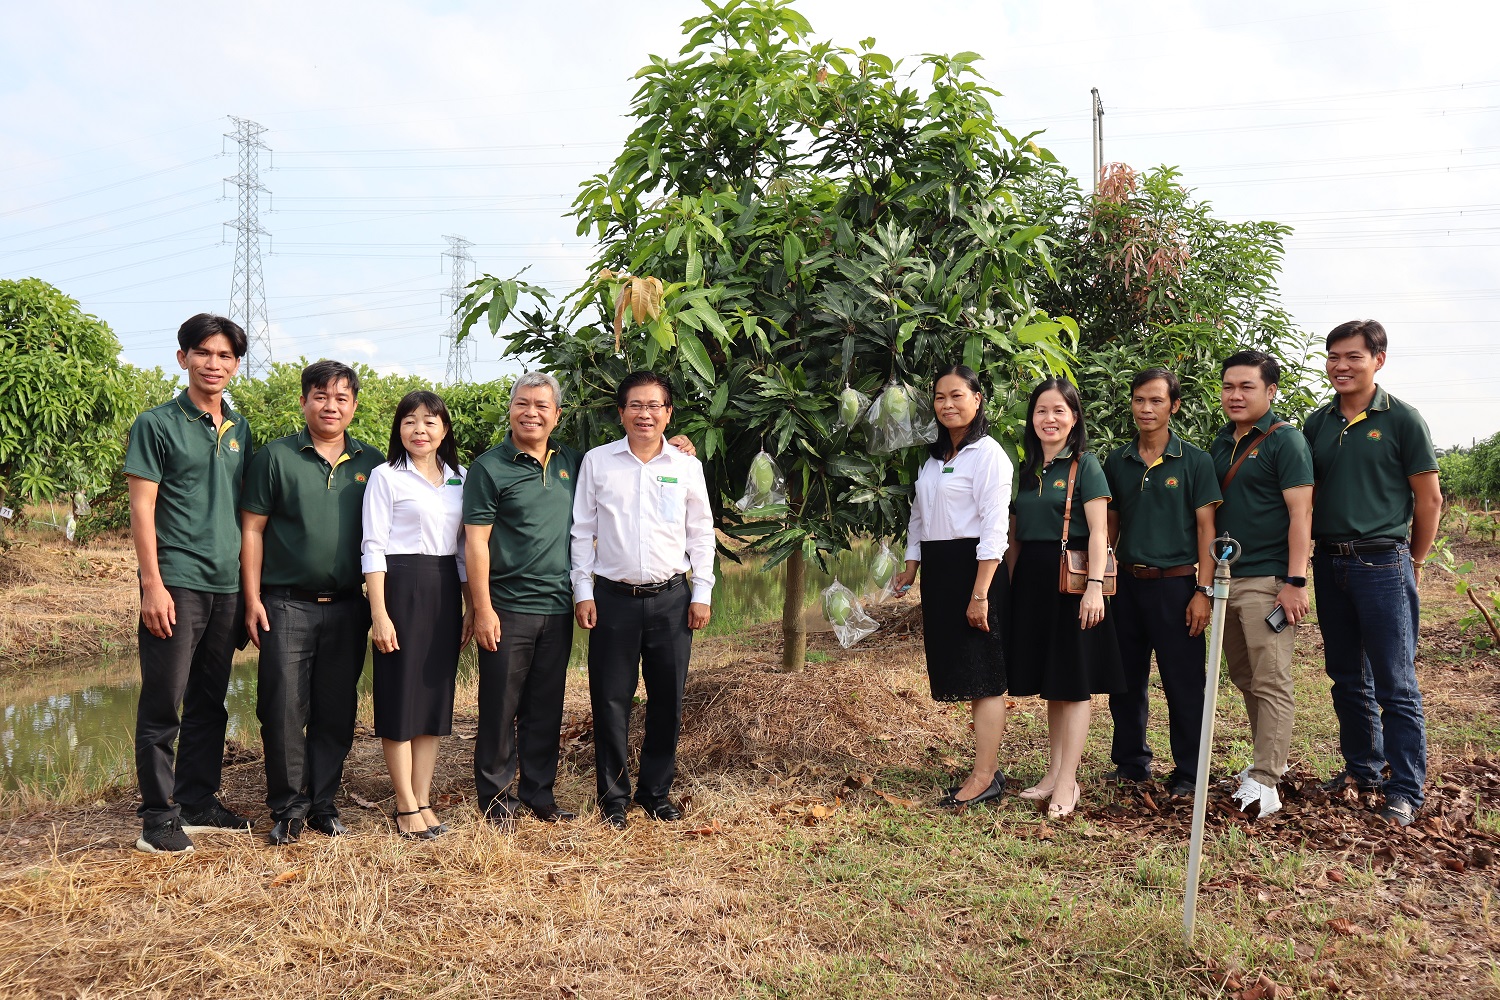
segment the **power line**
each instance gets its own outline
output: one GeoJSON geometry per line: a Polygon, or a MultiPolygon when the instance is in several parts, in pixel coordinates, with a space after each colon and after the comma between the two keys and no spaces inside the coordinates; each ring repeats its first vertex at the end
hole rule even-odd
{"type": "Polygon", "coordinates": [[[472,364],[473,342],[460,337],[461,317],[457,313],[458,306],[465,296],[464,290],[468,282],[468,269],[473,260],[467,249],[474,244],[460,236],[448,235],[444,237],[450,248],[442,254],[451,266],[452,283],[447,296],[451,314],[448,333],[444,335],[447,342],[447,363],[444,380],[449,384],[458,384],[472,381],[472,364]]]}
{"type": "Polygon", "coordinates": [[[267,311],[259,240],[267,233],[258,222],[258,201],[260,192],[265,189],[258,180],[260,151],[268,148],[262,138],[266,128],[250,120],[234,117],[236,131],[229,134],[239,145],[239,174],[229,179],[238,189],[238,216],[232,225],[236,232],[235,262],[228,315],[240,323],[248,337],[248,349],[244,359],[244,374],[251,378],[268,373],[272,364],[267,311]]]}

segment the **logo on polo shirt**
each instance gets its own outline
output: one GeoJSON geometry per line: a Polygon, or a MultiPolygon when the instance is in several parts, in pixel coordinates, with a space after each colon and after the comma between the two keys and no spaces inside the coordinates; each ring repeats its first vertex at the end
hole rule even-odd
{"type": "Polygon", "coordinates": [[[1053,488],[1058,489],[1062,489],[1066,488],[1066,480],[1062,479],[1057,479],[1052,484],[1053,488]]]}
{"type": "Polygon", "coordinates": [[[563,480],[567,480],[570,478],[568,472],[565,470],[559,470],[559,478],[563,480]]]}
{"type": "Polygon", "coordinates": [[[356,482],[363,483],[367,481],[367,476],[363,473],[355,473],[354,479],[356,482]]]}
{"type": "Polygon", "coordinates": [[[1247,458],[1258,458],[1258,447],[1248,453],[1247,458]]]}
{"type": "Polygon", "coordinates": [[[240,448],[237,439],[231,439],[229,446],[230,452],[239,452],[240,448]]]}
{"type": "Polygon", "coordinates": [[[1382,432],[1378,429],[1370,429],[1365,437],[1372,441],[1380,441],[1382,438],[1382,432]]]}
{"type": "Polygon", "coordinates": [[[1180,487],[1180,482],[1178,478],[1174,476],[1170,476],[1165,481],[1165,487],[1174,489],[1180,487]]]}

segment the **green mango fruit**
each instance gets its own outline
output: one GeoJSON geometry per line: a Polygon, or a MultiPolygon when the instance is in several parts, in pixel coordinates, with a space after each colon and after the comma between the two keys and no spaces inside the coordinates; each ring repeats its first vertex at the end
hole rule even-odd
{"type": "Polygon", "coordinates": [[[845,426],[852,427],[858,419],[860,414],[860,395],[851,388],[846,387],[840,395],[839,410],[840,420],[845,426]]]}
{"type": "Polygon", "coordinates": [[[872,579],[877,586],[884,588],[894,576],[898,570],[898,561],[887,549],[882,548],[871,564],[872,579]]]}
{"type": "Polygon", "coordinates": [[[764,497],[770,493],[775,484],[776,474],[773,462],[765,452],[759,452],[753,460],[750,469],[750,481],[754,494],[758,497],[764,497]]]}
{"type": "Polygon", "coordinates": [[[900,385],[893,385],[884,392],[884,404],[882,408],[882,414],[886,419],[896,422],[904,422],[909,419],[911,412],[910,401],[905,390],[900,385]]]}
{"type": "Polygon", "coordinates": [[[833,591],[825,600],[825,613],[828,619],[834,626],[841,627],[847,625],[853,613],[853,604],[848,594],[843,591],[833,591]]]}

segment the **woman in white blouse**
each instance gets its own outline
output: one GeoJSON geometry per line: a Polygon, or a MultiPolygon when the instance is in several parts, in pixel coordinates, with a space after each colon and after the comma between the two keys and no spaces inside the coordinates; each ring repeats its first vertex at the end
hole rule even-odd
{"type": "Polygon", "coordinates": [[[1011,462],[989,433],[978,378],[970,368],[958,364],[939,371],[934,390],[934,410],[941,429],[918,476],[909,523],[905,570],[892,581],[899,595],[913,584],[920,566],[924,573],[921,594],[926,662],[934,701],[970,701],[977,750],[969,777],[938,801],[940,807],[955,808],[1001,798],[1007,781],[997,762],[1006,719],[1004,696],[1007,686],[1004,629],[1008,620],[1008,575],[997,571],[1008,544],[1008,509],[1012,475],[1011,462]]]}
{"type": "Polygon", "coordinates": [[[362,564],[372,615],[374,728],[381,741],[395,794],[394,820],[401,837],[429,840],[448,830],[431,809],[431,786],[440,736],[450,735],[458,655],[472,633],[472,611],[466,614],[462,505],[464,470],[458,463],[450,416],[441,398],[424,390],[405,395],[396,409],[386,463],[373,471],[364,495],[362,564]]]}

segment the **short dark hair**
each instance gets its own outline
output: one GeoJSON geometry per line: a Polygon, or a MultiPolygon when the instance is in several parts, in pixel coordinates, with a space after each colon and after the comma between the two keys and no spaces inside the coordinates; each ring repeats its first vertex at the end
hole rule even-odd
{"type": "Polygon", "coordinates": [[[1035,428],[1033,416],[1040,396],[1049,391],[1058,391],[1074,414],[1075,422],[1066,442],[1075,457],[1082,455],[1088,448],[1085,419],[1080,397],[1075,386],[1066,379],[1053,377],[1043,380],[1032,391],[1028,400],[1023,436],[1024,461],[1019,478],[1023,483],[1037,480],[1043,461],[1042,446],[1035,428]]]}
{"type": "Polygon", "coordinates": [[[325,388],[346,381],[353,396],[358,397],[360,384],[358,374],[352,367],[340,362],[323,359],[304,367],[301,377],[302,397],[307,397],[313,388],[325,388]]]}
{"type": "Polygon", "coordinates": [[[1353,337],[1362,337],[1371,354],[1387,352],[1388,340],[1386,331],[1382,324],[1375,320],[1354,320],[1337,325],[1325,338],[1325,350],[1330,350],[1336,342],[1353,337]]]}
{"type": "Polygon", "coordinates": [[[204,312],[192,316],[179,327],[177,339],[180,350],[186,353],[201,345],[208,338],[217,335],[224,335],[230,342],[235,358],[243,358],[248,351],[248,339],[242,327],[226,317],[204,312]]]}
{"type": "Polygon", "coordinates": [[[617,387],[616,396],[617,408],[624,411],[629,393],[636,388],[653,385],[659,387],[664,394],[666,406],[671,407],[673,403],[672,390],[670,384],[666,378],[654,372],[646,370],[639,370],[630,373],[623,378],[617,387]]]}
{"type": "Polygon", "coordinates": [[[1139,371],[1133,378],[1130,387],[1131,396],[1144,385],[1156,380],[1164,380],[1167,384],[1170,402],[1176,403],[1182,399],[1181,384],[1176,375],[1167,368],[1158,366],[1139,371]]]}
{"type": "MultiPolygon", "coordinates": [[[[937,384],[943,377],[954,376],[964,381],[969,390],[982,397],[985,395],[977,374],[966,365],[958,364],[944,367],[935,374],[933,381],[933,391],[935,396],[937,384]]],[[[958,451],[987,435],[989,427],[982,401],[975,417],[970,423],[963,437],[954,451],[958,451]]],[[[932,457],[941,461],[946,458],[951,444],[951,436],[940,431],[936,440],[929,444],[929,452],[932,457]]]]}
{"type": "Polygon", "coordinates": [[[1250,366],[1258,368],[1266,386],[1279,385],[1281,366],[1277,360],[1263,351],[1249,349],[1240,351],[1225,359],[1221,367],[1221,379],[1230,367],[1250,366]]]}
{"type": "Polygon", "coordinates": [[[460,468],[450,413],[441,397],[427,390],[415,390],[403,397],[395,410],[387,453],[389,466],[396,467],[409,463],[410,457],[401,438],[401,427],[405,418],[419,408],[423,408],[440,419],[446,433],[436,450],[437,458],[455,472],[460,468]]]}

